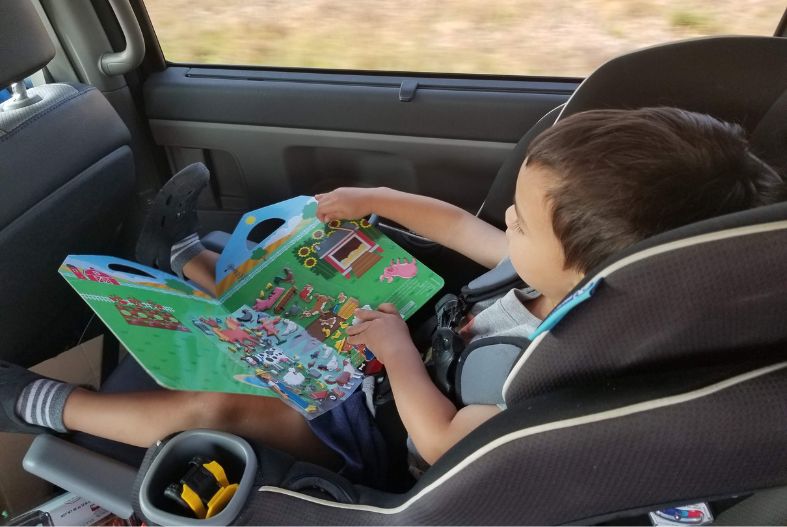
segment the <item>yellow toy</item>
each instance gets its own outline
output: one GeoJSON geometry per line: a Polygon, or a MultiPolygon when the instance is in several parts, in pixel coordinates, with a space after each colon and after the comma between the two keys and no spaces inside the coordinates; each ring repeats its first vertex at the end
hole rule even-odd
{"type": "Polygon", "coordinates": [[[233,497],[238,488],[238,483],[230,484],[223,467],[215,460],[208,460],[200,456],[194,456],[189,463],[190,467],[184,476],[176,483],[170,484],[164,491],[165,496],[176,502],[182,508],[188,511],[199,519],[209,518],[219,513],[233,497]]]}

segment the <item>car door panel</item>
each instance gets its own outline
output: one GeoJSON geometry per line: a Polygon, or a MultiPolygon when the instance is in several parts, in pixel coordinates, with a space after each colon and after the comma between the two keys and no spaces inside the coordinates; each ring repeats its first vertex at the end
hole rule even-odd
{"type": "Polygon", "coordinates": [[[576,82],[395,77],[387,75],[374,75],[204,68],[170,67],[147,78],[144,91],[146,110],[155,142],[165,147],[174,169],[197,160],[206,162],[214,175],[213,194],[201,202],[204,223],[211,228],[231,228],[241,212],[297,194],[311,194],[346,185],[370,186],[383,185],[440,198],[472,211],[478,210],[500,165],[521,135],[546,112],[565,101],[576,87],[576,82]],[[413,96],[409,102],[400,101],[400,97],[413,96]]]}

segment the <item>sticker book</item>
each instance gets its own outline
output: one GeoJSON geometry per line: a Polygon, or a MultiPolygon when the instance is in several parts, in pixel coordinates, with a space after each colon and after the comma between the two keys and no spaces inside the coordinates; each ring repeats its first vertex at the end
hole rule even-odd
{"type": "Polygon", "coordinates": [[[378,366],[370,350],[348,344],[345,330],[353,322],[355,308],[392,302],[406,319],[442,288],[443,280],[363,219],[321,223],[315,216],[317,204],[313,197],[301,196],[244,214],[219,258],[216,270],[217,298],[172,275],[133,262],[106,256],[70,255],[58,270],[149,374],[163,387],[181,390],[217,391],[278,397],[310,419],[341,403],[359,387],[366,371],[378,366]],[[247,240],[256,225],[273,218],[284,223],[258,245],[247,240]]]}

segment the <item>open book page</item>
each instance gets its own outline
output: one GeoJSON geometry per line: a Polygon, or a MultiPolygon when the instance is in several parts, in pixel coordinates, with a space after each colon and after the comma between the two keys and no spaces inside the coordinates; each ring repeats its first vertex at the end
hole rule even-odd
{"type": "Polygon", "coordinates": [[[218,301],[172,276],[127,261],[121,264],[143,271],[148,277],[119,272],[120,260],[101,257],[69,257],[60,270],[148,372],[163,386],[174,389],[205,390],[278,396],[310,419],[343,402],[360,384],[365,373],[374,363],[370,350],[348,344],[346,330],[353,321],[355,308],[393,302],[405,318],[413,313],[442,287],[443,280],[364,220],[340,221],[322,224],[314,216],[316,202],[310,197],[303,196],[245,214],[217,263],[217,284],[220,294],[218,301]],[[250,250],[247,236],[256,225],[273,217],[283,221],[282,226],[250,250]],[[108,277],[103,282],[78,277],[69,265],[85,270],[89,266],[108,277]],[[156,314],[168,321],[167,327],[137,320],[157,320],[156,314]],[[145,313],[146,305],[151,305],[156,309],[145,313]]]}

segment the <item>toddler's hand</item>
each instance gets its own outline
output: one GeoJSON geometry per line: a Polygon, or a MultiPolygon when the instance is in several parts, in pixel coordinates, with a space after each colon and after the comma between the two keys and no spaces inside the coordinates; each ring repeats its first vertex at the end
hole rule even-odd
{"type": "Polygon", "coordinates": [[[319,194],[315,196],[318,203],[316,215],[319,220],[323,222],[328,222],[334,220],[362,218],[372,213],[372,197],[378,189],[342,187],[325,194],[319,194]]]}
{"type": "Polygon", "coordinates": [[[361,322],[347,328],[348,340],[351,345],[365,344],[381,363],[385,363],[388,358],[407,349],[415,349],[406,324],[393,304],[387,303],[379,305],[378,310],[357,309],[354,316],[361,322]]]}

